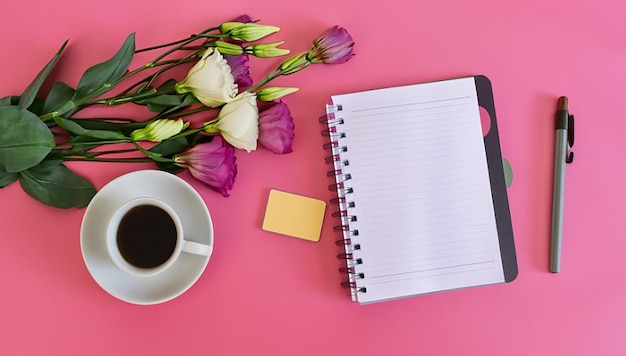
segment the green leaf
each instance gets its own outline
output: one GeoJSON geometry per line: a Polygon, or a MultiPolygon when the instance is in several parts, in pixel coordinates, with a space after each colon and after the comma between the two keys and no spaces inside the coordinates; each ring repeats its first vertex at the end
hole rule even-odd
{"type": "Polygon", "coordinates": [[[25,192],[39,201],[47,205],[59,208],[68,208],[72,207],[81,208],[87,206],[97,191],[91,183],[71,171],[58,160],[47,160],[34,167],[20,173],[20,183],[25,192]]]}
{"type": "Polygon", "coordinates": [[[170,79],[157,88],[156,94],[160,94],[160,95],[152,97],[136,102],[138,104],[143,105],[147,105],[148,109],[153,112],[160,112],[165,110],[169,107],[178,106],[182,104],[186,99],[187,94],[177,94],[175,88],[177,81],[173,79],[170,79]]]}
{"type": "Polygon", "coordinates": [[[180,137],[180,138],[169,140],[163,141],[156,145],[152,147],[149,151],[157,153],[163,156],[170,156],[174,154],[179,153],[192,146],[192,145],[187,139],[187,137],[180,137]]]}
{"type": "Polygon", "coordinates": [[[144,100],[137,104],[143,104],[147,105],[148,109],[152,112],[160,113],[166,110],[171,109],[167,112],[172,112],[183,108],[190,105],[200,102],[192,95],[188,93],[183,95],[166,94],[144,100]]]}
{"type": "Polygon", "coordinates": [[[35,98],[32,104],[28,107],[28,111],[38,116],[40,116],[44,114],[43,109],[44,100],[41,98],[35,98]]]}
{"type": "Polygon", "coordinates": [[[164,94],[139,101],[138,104],[150,104],[167,107],[180,105],[183,100],[185,95],[175,94],[164,94]]]}
{"type": "MultiPolygon", "coordinates": [[[[149,150],[160,154],[164,157],[172,157],[176,154],[182,152],[188,148],[194,145],[196,138],[192,136],[188,136],[184,137],[180,137],[175,139],[163,141],[149,150]]],[[[170,173],[176,174],[184,171],[184,168],[177,165],[172,162],[156,162],[159,169],[170,173]]]]}
{"type": "Polygon", "coordinates": [[[102,140],[81,136],[78,136],[67,142],[67,144],[71,147],[63,151],[68,153],[66,154],[71,154],[77,152],[86,152],[91,150],[99,146],[104,143],[109,142],[108,140],[102,140]]]}
{"type": "Polygon", "coordinates": [[[86,129],[79,124],[76,121],[59,117],[54,117],[54,121],[61,127],[66,130],[72,133],[77,135],[95,138],[105,140],[124,140],[125,136],[121,133],[116,131],[100,130],[94,130],[86,129]]]}
{"type": "Polygon", "coordinates": [[[45,124],[40,120],[38,116],[23,108],[15,106],[5,106],[0,108],[0,165],[4,166],[7,172],[12,173],[18,172],[32,167],[42,161],[55,145],[54,136],[45,124]]]}
{"type": "Polygon", "coordinates": [[[19,176],[17,173],[11,173],[7,172],[5,168],[1,165],[0,166],[0,188],[3,188],[7,186],[17,180],[19,176]]]}
{"type": "Polygon", "coordinates": [[[18,105],[23,108],[27,108],[31,105],[35,98],[48,75],[56,64],[68,42],[67,39],[48,64],[40,71],[33,81],[25,90],[21,96],[18,105]]]}
{"type": "Polygon", "coordinates": [[[176,174],[177,174],[185,170],[185,169],[172,163],[156,162],[157,167],[161,170],[169,173],[176,174]]]}
{"type": "Polygon", "coordinates": [[[71,100],[75,92],[73,88],[62,82],[55,82],[51,90],[45,99],[42,110],[45,113],[50,113],[56,111],[62,107],[71,100]]]}
{"type": "Polygon", "coordinates": [[[114,82],[121,78],[128,68],[133,57],[135,49],[135,37],[134,33],[128,36],[122,46],[112,58],[104,62],[91,67],[83,75],[80,80],[72,100],[78,104],[82,104],[81,100],[94,98],[103,94],[114,88],[114,82]]]}
{"type": "Polygon", "coordinates": [[[133,131],[137,129],[142,128],[146,126],[146,122],[115,122],[103,121],[106,120],[115,120],[113,119],[91,119],[85,118],[80,120],[80,125],[86,129],[95,130],[104,130],[117,131],[127,136],[133,131]]]}
{"type": "Polygon", "coordinates": [[[164,158],[162,154],[154,152],[154,151],[147,150],[142,147],[137,143],[133,141],[133,145],[141,152],[147,156],[155,162],[157,162],[168,163],[172,160],[168,158],[164,158]]]}
{"type": "Polygon", "coordinates": [[[1,98],[0,101],[0,107],[3,106],[5,106],[18,105],[20,97],[18,96],[6,96],[8,97],[1,98]]]}
{"type": "Polygon", "coordinates": [[[177,93],[175,88],[177,83],[179,83],[174,79],[168,79],[162,84],[157,88],[157,93],[162,94],[175,94],[177,93]]]}

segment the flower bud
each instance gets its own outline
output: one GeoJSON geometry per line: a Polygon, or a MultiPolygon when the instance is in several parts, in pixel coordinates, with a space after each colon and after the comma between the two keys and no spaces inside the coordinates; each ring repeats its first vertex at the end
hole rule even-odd
{"type": "Polygon", "coordinates": [[[283,44],[285,42],[283,41],[279,42],[263,44],[257,44],[246,47],[244,50],[247,53],[253,55],[257,57],[266,58],[281,56],[285,55],[290,53],[290,51],[286,49],[277,48],[278,46],[283,44]]]}
{"type": "Polygon", "coordinates": [[[337,64],[346,62],[354,55],[353,50],[354,42],[348,31],[337,26],[335,26],[328,29],[314,41],[314,46],[307,52],[307,58],[310,62],[315,63],[337,64]]]}
{"type": "Polygon", "coordinates": [[[243,22],[236,21],[232,21],[230,22],[226,22],[222,23],[219,27],[220,32],[223,34],[225,34],[229,31],[235,28],[240,27],[245,25],[245,23],[243,22]]]}
{"type": "Polygon", "coordinates": [[[280,66],[281,73],[284,75],[292,74],[301,70],[307,67],[310,63],[306,57],[306,53],[300,53],[293,56],[284,61],[280,66]]]}
{"type": "Polygon", "coordinates": [[[247,23],[237,22],[227,22],[220,25],[220,33],[227,35],[232,39],[250,42],[258,40],[267,36],[280,30],[279,27],[263,25],[251,22],[247,23]]]}
{"type": "Polygon", "coordinates": [[[224,55],[238,55],[243,54],[243,49],[240,45],[226,42],[222,41],[215,41],[214,43],[219,52],[224,55]]]}
{"type": "Polygon", "coordinates": [[[187,127],[190,123],[186,123],[181,119],[174,120],[166,119],[160,119],[149,123],[149,124],[143,128],[135,130],[130,134],[133,141],[143,141],[160,142],[173,136],[179,133],[187,127]]]}
{"type": "Polygon", "coordinates": [[[299,88],[289,87],[268,87],[260,90],[256,93],[257,97],[259,101],[268,102],[273,101],[277,99],[295,92],[299,90],[299,88]]]}

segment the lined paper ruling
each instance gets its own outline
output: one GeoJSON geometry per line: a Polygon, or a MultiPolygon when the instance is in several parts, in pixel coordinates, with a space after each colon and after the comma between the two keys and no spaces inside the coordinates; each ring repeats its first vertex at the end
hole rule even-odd
{"type": "Polygon", "coordinates": [[[484,140],[480,122],[477,90],[474,77],[333,96],[328,109],[331,137],[334,143],[335,167],[346,245],[345,255],[354,299],[362,303],[367,303],[439,291],[504,282],[505,280],[484,140]]]}

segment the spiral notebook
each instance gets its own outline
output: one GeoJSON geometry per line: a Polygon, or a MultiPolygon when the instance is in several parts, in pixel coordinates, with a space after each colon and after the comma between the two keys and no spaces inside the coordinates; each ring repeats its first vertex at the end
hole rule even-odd
{"type": "Polygon", "coordinates": [[[333,152],[326,161],[334,166],[328,175],[336,178],[330,188],[338,193],[332,203],[338,204],[339,210],[333,214],[341,222],[336,228],[343,236],[338,242],[343,248],[340,258],[345,259],[345,266],[339,269],[348,275],[344,285],[350,288],[352,299],[360,303],[370,303],[429,293],[512,281],[517,275],[517,265],[491,85],[484,75],[332,96],[323,120],[329,127],[324,131],[330,139],[325,147],[333,152]],[[488,131],[484,136],[481,124],[481,109],[487,117],[488,131]]]}

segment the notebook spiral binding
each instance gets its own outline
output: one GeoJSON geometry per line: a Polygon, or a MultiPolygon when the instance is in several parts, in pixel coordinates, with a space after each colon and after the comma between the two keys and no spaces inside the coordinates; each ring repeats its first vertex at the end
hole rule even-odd
{"type": "Polygon", "coordinates": [[[363,260],[358,257],[359,244],[358,239],[357,217],[354,213],[355,203],[349,199],[354,190],[349,183],[352,178],[350,171],[350,163],[347,158],[342,157],[342,153],[348,152],[348,148],[343,144],[343,140],[346,136],[345,132],[342,132],[340,126],[345,123],[340,114],[342,110],[341,105],[334,105],[328,104],[326,108],[326,115],[320,116],[320,123],[328,126],[320,134],[329,138],[329,142],[325,143],[323,147],[332,153],[324,159],[327,164],[332,165],[333,169],[327,172],[327,177],[335,177],[335,183],[329,185],[329,190],[337,193],[337,197],[330,200],[331,204],[338,206],[339,210],[332,213],[333,217],[337,218],[342,223],[332,228],[342,234],[342,238],[336,241],[336,245],[343,247],[343,252],[336,257],[345,261],[346,266],[339,268],[340,272],[346,274],[348,279],[342,282],[342,286],[349,288],[352,300],[357,300],[357,293],[367,293],[367,288],[359,283],[359,280],[365,278],[364,272],[359,272],[359,265],[363,264],[363,260]]]}

